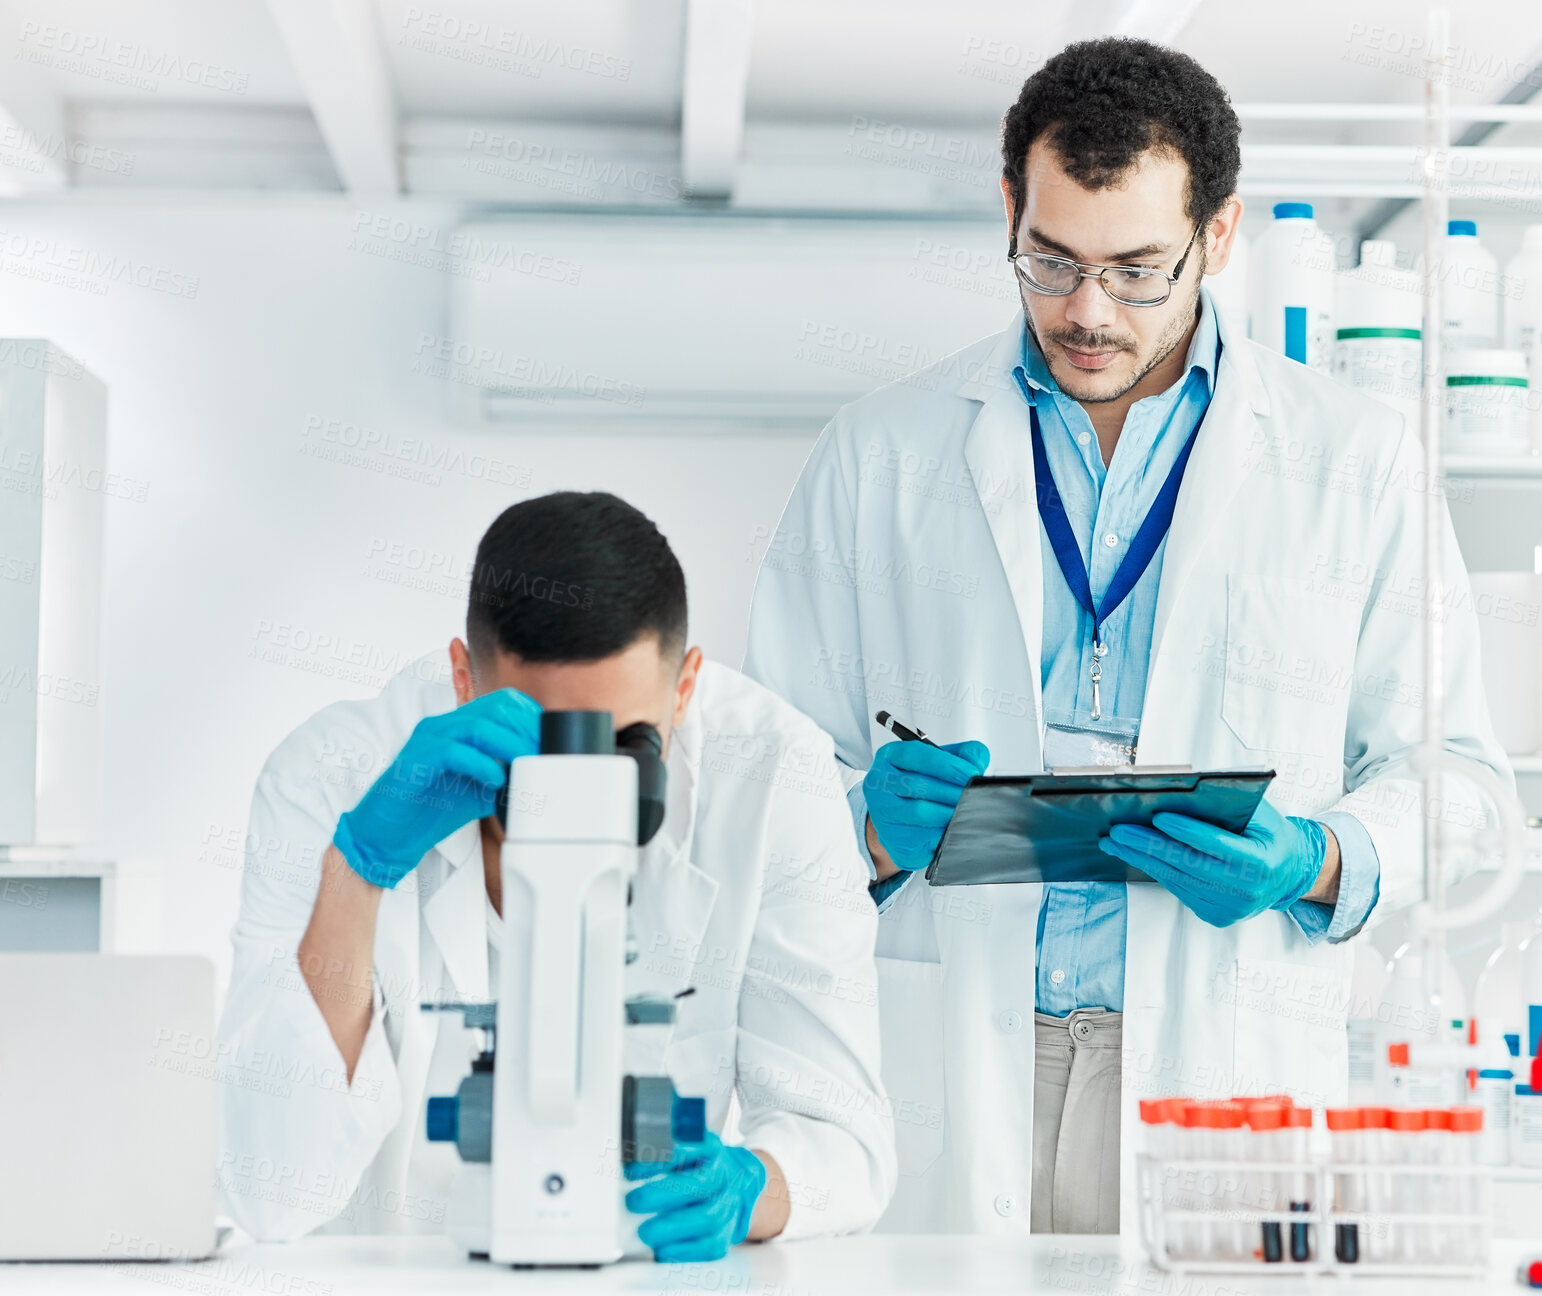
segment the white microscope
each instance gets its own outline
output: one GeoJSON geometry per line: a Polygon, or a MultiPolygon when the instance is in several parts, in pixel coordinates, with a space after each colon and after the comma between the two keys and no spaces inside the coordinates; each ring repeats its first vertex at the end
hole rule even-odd
{"type": "Polygon", "coordinates": [[[547,711],[541,717],[539,755],[515,759],[499,808],[507,833],[501,856],[504,939],[496,1004],[423,1004],[424,1008],[462,1012],[466,1025],[493,1034],[455,1096],[428,1099],[428,1138],[456,1142],[463,1164],[452,1188],[445,1230],[472,1255],[515,1266],[599,1265],[621,1259],[636,1228],[622,1205],[625,1163],[668,1161],[676,1142],[700,1141],[705,1132],[705,1101],[677,1096],[669,1077],[623,1075],[624,1028],[671,1023],[673,1000],[625,998],[624,966],[634,958],[627,923],[630,887],[640,851],[664,820],[666,776],[658,731],[643,723],[615,733],[609,712],[547,711]]]}

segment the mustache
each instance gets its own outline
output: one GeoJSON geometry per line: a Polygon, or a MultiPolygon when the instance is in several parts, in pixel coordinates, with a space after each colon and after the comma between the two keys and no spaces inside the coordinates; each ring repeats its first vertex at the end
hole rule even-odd
{"type": "Polygon", "coordinates": [[[1114,350],[1119,351],[1135,351],[1134,340],[1113,335],[1094,332],[1090,333],[1074,329],[1049,331],[1043,335],[1047,340],[1079,351],[1098,352],[1114,350]]]}

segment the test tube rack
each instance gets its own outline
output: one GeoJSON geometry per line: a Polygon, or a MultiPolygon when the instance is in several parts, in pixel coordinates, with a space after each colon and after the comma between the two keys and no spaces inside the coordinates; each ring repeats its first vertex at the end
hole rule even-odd
{"type": "Polygon", "coordinates": [[[1142,1243],[1152,1263],[1165,1271],[1298,1275],[1329,1273],[1346,1277],[1487,1275],[1492,1237],[1492,1175],[1490,1166],[1388,1162],[1335,1163],[1327,1160],[1269,1162],[1161,1157],[1142,1152],[1136,1156],[1140,1193],[1139,1223],[1142,1243]],[[1309,1209],[1290,1209],[1278,1184],[1311,1183],[1309,1209]],[[1341,1228],[1352,1228],[1359,1258],[1349,1263],[1338,1255],[1341,1228]],[[1265,1226],[1275,1226],[1281,1259],[1269,1262],[1263,1258],[1265,1226]],[[1292,1247],[1303,1239],[1291,1229],[1305,1229],[1306,1259],[1292,1259],[1292,1247]],[[1377,1210],[1344,1209],[1342,1202],[1375,1202],[1377,1210]]]}

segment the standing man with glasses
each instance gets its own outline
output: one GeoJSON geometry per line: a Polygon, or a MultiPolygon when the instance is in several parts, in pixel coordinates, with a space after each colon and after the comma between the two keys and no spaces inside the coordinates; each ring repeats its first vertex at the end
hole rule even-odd
{"type": "MultiPolygon", "coordinates": [[[[1069,46],[1028,79],[1004,122],[1002,195],[1023,312],[1007,330],[842,409],[813,448],[758,576],[746,667],[833,734],[880,911],[879,961],[885,1080],[896,1117],[902,1183],[882,1228],[1008,1232],[1112,1232],[1135,1225],[1134,1118],[1139,1097],[1285,1092],[1314,1103],[1345,1100],[1351,941],[1371,917],[1419,896],[1422,840],[1422,448],[1398,414],[1230,331],[1201,282],[1227,265],[1239,225],[1240,126],[1221,85],[1190,57],[1140,40],[1104,39],[1069,46]],[[1111,868],[1098,880],[931,889],[922,876],[972,775],[1136,762],[1208,769],[1271,766],[1277,777],[1242,834],[1173,814],[1103,839],[1111,868]],[[782,549],[897,573],[887,584],[773,561],[782,549]],[[880,708],[941,744],[897,740],[873,718],[880,708]]],[[[1446,749],[1473,767],[1511,777],[1487,717],[1467,578],[1446,520],[1446,749]]],[[[1451,823],[1479,823],[1484,802],[1467,779],[1449,777],[1442,812],[1451,823]]]]}

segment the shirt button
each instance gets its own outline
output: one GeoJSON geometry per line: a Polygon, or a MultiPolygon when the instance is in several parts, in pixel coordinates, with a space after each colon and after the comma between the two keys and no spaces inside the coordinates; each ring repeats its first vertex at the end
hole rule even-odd
{"type": "Polygon", "coordinates": [[[1104,542],[1107,547],[1112,548],[1117,546],[1118,542],[1118,538],[1115,533],[1109,532],[1104,537],[1104,542]]]}
{"type": "Polygon", "coordinates": [[[1065,972],[1061,969],[1054,969],[1050,975],[1050,979],[1054,984],[1058,985],[1064,982],[1066,978],[1065,972]]]}
{"type": "Polygon", "coordinates": [[[1072,1025],[1071,1032],[1075,1040],[1084,1043],[1091,1039],[1094,1033],[1094,1028],[1091,1022],[1083,1018],[1078,1020],[1072,1025]]]}
{"type": "Polygon", "coordinates": [[[1077,435],[1077,443],[1082,446],[1088,445],[1091,440],[1091,435],[1085,431],[1077,435]]]}
{"type": "Polygon", "coordinates": [[[1021,1015],[1015,1011],[1008,1010],[1000,1014],[998,1018],[998,1026],[1001,1032],[1009,1034],[1017,1033],[1021,1029],[1023,1022],[1021,1015]]]}
{"type": "Polygon", "coordinates": [[[996,1214],[1005,1217],[1010,1215],[1016,1210],[1016,1199],[1011,1193],[1001,1193],[996,1196],[993,1203],[996,1214]]]}

